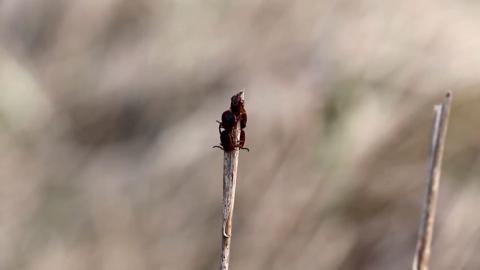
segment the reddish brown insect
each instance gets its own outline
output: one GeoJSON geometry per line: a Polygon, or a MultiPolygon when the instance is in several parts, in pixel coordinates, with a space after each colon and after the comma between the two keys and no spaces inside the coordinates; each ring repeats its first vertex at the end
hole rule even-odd
{"type": "Polygon", "coordinates": [[[244,107],[244,101],[241,97],[243,93],[244,92],[239,92],[239,93],[231,97],[231,110],[240,122],[241,127],[243,130],[246,126],[247,120],[247,115],[246,111],[244,107]]]}
{"type": "Polygon", "coordinates": [[[238,144],[237,146],[241,149],[247,150],[249,153],[249,148],[244,147],[245,141],[245,134],[244,130],[241,130],[239,143],[238,144]]]}
{"type": "Polygon", "coordinates": [[[220,132],[220,136],[221,144],[219,145],[213,146],[213,148],[219,148],[227,152],[233,151],[235,148],[235,144],[233,143],[233,139],[231,135],[231,132],[226,131],[228,130],[224,130],[220,132]]]}
{"type": "Polygon", "coordinates": [[[247,114],[245,110],[243,108],[243,113],[241,113],[239,118],[240,122],[240,126],[242,130],[243,129],[246,127],[247,119],[247,114]]]}
{"type": "Polygon", "coordinates": [[[230,110],[226,110],[228,111],[223,112],[222,117],[221,116],[222,121],[220,124],[225,130],[229,130],[229,131],[233,129],[237,122],[237,118],[234,113],[230,110]]]}
{"type": "Polygon", "coordinates": [[[231,104],[230,109],[222,113],[221,122],[217,121],[219,124],[220,144],[213,147],[222,149],[227,152],[233,151],[236,148],[243,149],[249,151],[249,149],[244,147],[245,143],[245,131],[243,130],[246,126],[247,119],[247,115],[244,106],[244,101],[242,98],[243,91],[231,97],[231,104]],[[234,135],[234,131],[238,122],[240,120],[240,137],[238,141],[236,139],[234,135]]]}
{"type": "Polygon", "coordinates": [[[230,107],[233,113],[238,116],[239,115],[240,115],[241,110],[244,109],[244,101],[242,98],[242,96],[243,92],[239,92],[239,93],[231,97],[231,105],[230,107]]]}
{"type": "Polygon", "coordinates": [[[235,139],[232,137],[233,133],[226,131],[228,130],[225,130],[221,131],[220,136],[221,144],[219,145],[213,146],[213,148],[219,148],[227,152],[233,151],[237,146],[240,150],[241,149],[249,151],[249,148],[244,147],[245,139],[245,134],[243,130],[242,130],[240,135],[240,139],[238,143],[234,143],[235,139]]]}

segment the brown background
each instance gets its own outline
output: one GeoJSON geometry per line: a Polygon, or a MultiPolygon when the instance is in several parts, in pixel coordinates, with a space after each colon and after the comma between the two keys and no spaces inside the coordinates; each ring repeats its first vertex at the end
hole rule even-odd
{"type": "Polygon", "coordinates": [[[234,223],[231,269],[320,269],[391,270],[410,269],[420,213],[434,105],[448,89],[454,92],[432,259],[432,269],[479,269],[480,218],[478,214],[479,196],[480,131],[478,124],[480,93],[480,4],[475,1],[381,1],[371,0],[349,1],[308,0],[298,1],[203,1],[91,0],[73,1],[51,0],[0,0],[0,269],[70,270],[85,269],[125,270],[138,269],[217,269],[220,244],[222,151],[210,148],[219,142],[216,121],[228,105],[229,96],[245,88],[249,118],[246,143],[251,152],[241,152],[234,223]]]}

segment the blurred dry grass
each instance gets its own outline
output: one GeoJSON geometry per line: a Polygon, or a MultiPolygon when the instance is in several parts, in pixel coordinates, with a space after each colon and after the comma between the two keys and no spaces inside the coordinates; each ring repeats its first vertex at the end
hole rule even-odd
{"type": "Polygon", "coordinates": [[[219,141],[215,121],[226,107],[229,96],[239,89],[246,89],[248,114],[247,145],[253,151],[241,154],[233,237],[232,269],[405,269],[411,267],[424,182],[433,104],[450,88],[455,92],[446,151],[431,269],[479,269],[480,258],[474,255],[480,243],[480,216],[476,213],[480,188],[478,184],[480,148],[479,110],[480,5],[473,1],[310,1],[182,1],[112,0],[108,1],[2,0],[0,10],[0,269],[216,269],[219,260],[221,207],[221,152],[209,148],[219,141]]]}

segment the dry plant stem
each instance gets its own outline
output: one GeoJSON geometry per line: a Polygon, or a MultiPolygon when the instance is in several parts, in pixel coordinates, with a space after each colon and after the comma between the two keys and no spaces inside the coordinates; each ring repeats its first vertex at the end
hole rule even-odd
{"type": "MultiPolygon", "coordinates": [[[[234,151],[224,152],[223,186],[223,213],[222,236],[221,261],[220,266],[220,270],[229,270],[229,261],[231,245],[232,220],[233,214],[235,195],[237,174],[239,151],[238,147],[233,150],[234,151]]],[[[238,123],[234,130],[234,133],[237,143],[240,139],[240,123],[238,123]]],[[[244,95],[242,95],[242,99],[244,99],[244,95]]]]}
{"type": "Polygon", "coordinates": [[[413,270],[429,270],[429,263],[433,233],[436,208],[437,201],[439,190],[439,184],[441,172],[441,168],[449,115],[452,97],[452,93],[448,92],[443,103],[434,106],[435,115],[432,139],[431,151],[429,155],[429,165],[427,179],[427,189],[424,202],[420,226],[418,234],[417,244],[415,257],[413,263],[413,270]]]}

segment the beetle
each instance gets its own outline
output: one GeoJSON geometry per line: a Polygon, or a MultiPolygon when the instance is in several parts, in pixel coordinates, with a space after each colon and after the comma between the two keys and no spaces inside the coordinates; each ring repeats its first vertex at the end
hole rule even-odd
{"type": "Polygon", "coordinates": [[[247,119],[247,115],[246,111],[244,107],[244,101],[241,96],[242,96],[243,92],[241,92],[231,97],[231,104],[230,108],[234,115],[239,119],[241,126],[242,130],[246,127],[247,119]]]}
{"type": "Polygon", "coordinates": [[[231,97],[231,105],[230,107],[232,111],[235,115],[239,115],[240,110],[244,107],[244,101],[242,98],[242,96],[243,92],[239,92],[239,93],[231,97]]]}
{"type": "Polygon", "coordinates": [[[249,152],[249,148],[244,147],[245,141],[245,133],[243,129],[240,132],[240,137],[237,147],[238,145],[239,149],[242,149],[247,150],[247,152],[249,152]]]}
{"type": "Polygon", "coordinates": [[[242,111],[239,118],[240,124],[240,126],[242,130],[246,127],[247,119],[247,114],[244,108],[241,109],[243,109],[243,113],[242,111]]]}
{"type": "Polygon", "coordinates": [[[235,114],[230,110],[227,110],[223,112],[221,117],[222,121],[220,122],[220,126],[224,128],[225,130],[229,130],[229,131],[233,129],[237,123],[237,118],[235,114]]]}
{"type": "Polygon", "coordinates": [[[244,147],[245,139],[245,133],[242,129],[240,135],[240,139],[238,143],[234,143],[235,139],[233,136],[233,132],[230,132],[226,130],[222,130],[224,131],[221,131],[220,136],[221,143],[222,144],[213,146],[213,148],[219,148],[225,151],[226,152],[230,152],[237,148],[249,151],[249,148],[244,147]]]}
{"type": "Polygon", "coordinates": [[[232,139],[231,132],[227,131],[228,130],[224,130],[220,132],[220,141],[221,141],[220,145],[216,145],[212,147],[215,148],[219,148],[225,151],[225,152],[229,152],[234,150],[235,146],[232,139]]]}
{"type": "Polygon", "coordinates": [[[249,149],[244,146],[246,137],[244,129],[246,127],[247,119],[247,115],[246,111],[244,107],[243,92],[240,92],[232,97],[231,100],[230,109],[223,112],[221,117],[221,121],[216,121],[219,125],[218,129],[220,136],[220,144],[212,147],[217,148],[223,149],[226,153],[232,151],[237,148],[249,151],[249,149]],[[240,130],[237,132],[240,132],[239,140],[237,141],[235,133],[236,127],[239,122],[240,124],[240,130]]]}
{"type": "Polygon", "coordinates": [[[230,110],[226,110],[222,115],[222,122],[218,121],[216,122],[220,124],[219,128],[223,128],[229,130],[230,130],[235,126],[239,119],[240,123],[240,128],[243,129],[246,127],[247,117],[245,110],[244,111],[240,113],[239,117],[235,116],[235,114],[230,110]]]}

